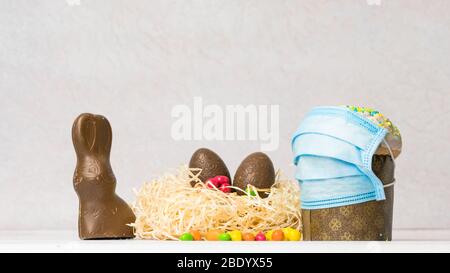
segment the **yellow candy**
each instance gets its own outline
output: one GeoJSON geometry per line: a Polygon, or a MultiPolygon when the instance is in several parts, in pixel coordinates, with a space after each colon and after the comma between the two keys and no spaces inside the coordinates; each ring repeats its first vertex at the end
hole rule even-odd
{"type": "Polygon", "coordinates": [[[266,233],[265,235],[267,240],[272,240],[272,236],[273,230],[271,230],[267,232],[266,233]]]}
{"type": "Polygon", "coordinates": [[[288,240],[288,235],[290,231],[290,229],[293,229],[291,228],[282,228],[282,230],[284,234],[284,241],[288,241],[289,239],[288,240]]]}
{"type": "Polygon", "coordinates": [[[300,231],[297,230],[290,227],[288,228],[286,228],[282,229],[285,236],[285,240],[292,241],[298,241],[300,240],[302,236],[300,231]]]}
{"type": "Polygon", "coordinates": [[[297,229],[292,229],[289,233],[289,241],[300,241],[302,236],[300,232],[301,231],[295,230],[297,229]]]}
{"type": "Polygon", "coordinates": [[[234,230],[227,233],[231,236],[231,240],[234,241],[242,241],[242,233],[238,230],[234,230]]]}

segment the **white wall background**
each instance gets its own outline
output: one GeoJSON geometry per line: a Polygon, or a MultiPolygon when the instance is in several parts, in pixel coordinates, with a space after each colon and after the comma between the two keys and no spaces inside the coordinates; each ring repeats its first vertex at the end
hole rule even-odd
{"type": "Polygon", "coordinates": [[[290,137],[306,110],[317,105],[356,104],[377,107],[397,123],[403,134],[405,150],[398,161],[394,224],[396,228],[450,228],[450,125],[448,121],[450,110],[450,1],[382,0],[379,6],[368,5],[366,0],[315,1],[232,1],[104,1],[62,0],[46,1],[0,0],[0,229],[76,229],[78,202],[71,183],[76,158],[71,141],[71,124],[80,112],[102,113],[109,118],[113,128],[112,164],[118,181],[118,193],[129,201],[133,200],[132,188],[138,188],[143,181],[188,161],[191,154],[198,147],[207,146],[217,151],[228,164],[233,173],[243,157],[259,148],[258,142],[174,142],[170,136],[172,106],[178,104],[192,105],[194,96],[201,96],[206,104],[280,104],[280,149],[270,153],[275,165],[292,175],[290,137]]]}

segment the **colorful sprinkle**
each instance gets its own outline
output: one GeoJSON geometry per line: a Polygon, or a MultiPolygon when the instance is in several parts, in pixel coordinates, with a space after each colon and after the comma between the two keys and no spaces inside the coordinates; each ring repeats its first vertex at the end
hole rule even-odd
{"type": "Polygon", "coordinates": [[[364,107],[362,107],[347,105],[343,107],[345,107],[350,110],[366,117],[375,123],[379,126],[385,128],[392,134],[395,136],[400,136],[400,133],[398,128],[392,124],[392,122],[382,114],[378,111],[377,111],[372,108],[364,107]]]}

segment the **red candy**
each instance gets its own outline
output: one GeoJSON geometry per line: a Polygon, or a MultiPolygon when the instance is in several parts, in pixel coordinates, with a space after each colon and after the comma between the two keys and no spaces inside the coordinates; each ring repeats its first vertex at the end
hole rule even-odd
{"type": "Polygon", "coordinates": [[[219,188],[220,186],[219,182],[213,178],[209,179],[206,182],[206,183],[209,188],[213,188],[213,184],[216,188],[219,188]]]}
{"type": "Polygon", "coordinates": [[[217,176],[212,179],[214,179],[219,182],[219,186],[225,183],[230,184],[229,178],[226,176],[217,176]]]}
{"type": "Polygon", "coordinates": [[[216,176],[212,178],[211,178],[206,181],[206,183],[209,188],[213,188],[213,185],[217,188],[225,193],[230,193],[231,191],[231,189],[227,187],[231,186],[230,183],[229,178],[226,176],[216,176]]]}
{"type": "Polygon", "coordinates": [[[231,188],[229,188],[230,184],[226,183],[223,183],[219,188],[222,192],[226,193],[230,193],[231,192],[231,188]]]}
{"type": "Polygon", "coordinates": [[[265,237],[264,233],[260,232],[255,236],[255,240],[258,241],[266,241],[266,237],[265,237]]]}

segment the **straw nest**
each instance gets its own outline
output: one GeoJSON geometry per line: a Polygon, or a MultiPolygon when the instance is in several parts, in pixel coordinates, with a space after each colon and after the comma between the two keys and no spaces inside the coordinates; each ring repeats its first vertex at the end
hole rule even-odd
{"type": "MultiPolygon", "coordinates": [[[[180,235],[193,229],[197,230],[204,234],[209,230],[216,229],[225,231],[234,230],[239,230],[243,232],[250,232],[267,231],[287,227],[291,227],[297,229],[301,229],[300,193],[299,187],[296,182],[279,178],[281,173],[277,172],[276,182],[271,188],[267,198],[262,199],[258,196],[240,195],[233,193],[225,193],[217,189],[210,189],[198,179],[199,169],[190,169],[186,166],[182,166],[174,174],[167,173],[160,177],[144,184],[136,193],[136,200],[132,206],[136,216],[136,222],[130,225],[134,227],[136,237],[140,239],[177,240],[180,235]],[[190,181],[198,182],[195,187],[191,187],[190,181]]],[[[241,189],[232,187],[237,190],[241,189]]]]}

